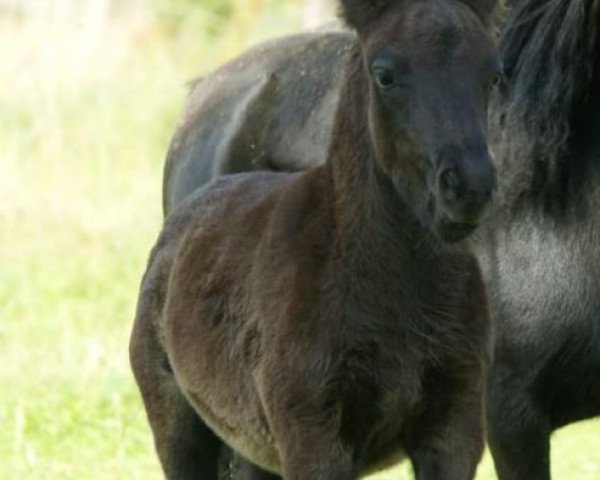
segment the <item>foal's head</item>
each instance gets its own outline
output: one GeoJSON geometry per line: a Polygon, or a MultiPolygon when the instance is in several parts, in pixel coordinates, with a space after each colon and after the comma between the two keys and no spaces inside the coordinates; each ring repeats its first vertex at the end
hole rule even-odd
{"type": "Polygon", "coordinates": [[[462,239],[479,224],[487,210],[496,187],[495,169],[487,145],[486,121],[487,97],[492,87],[499,80],[500,66],[494,43],[488,31],[496,0],[342,0],[343,13],[347,21],[359,34],[364,67],[369,79],[369,126],[376,162],[388,176],[424,225],[431,228],[443,239],[451,241],[462,239]]]}

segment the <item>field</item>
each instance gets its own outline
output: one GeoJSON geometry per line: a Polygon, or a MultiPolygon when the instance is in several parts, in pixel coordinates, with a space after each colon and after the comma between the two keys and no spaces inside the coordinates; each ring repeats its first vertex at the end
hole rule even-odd
{"type": "MultiPolygon", "coordinates": [[[[10,480],[161,479],[146,420],[128,365],[127,344],[138,287],[146,257],[161,224],[160,193],[163,158],[185,97],[185,82],[220,63],[254,41],[298,29],[300,13],[291,1],[237,0],[237,9],[222,1],[203,2],[155,0],[125,2],[49,0],[45,9],[33,8],[45,2],[22,1],[32,9],[13,9],[20,2],[0,1],[0,199],[0,449],[0,478],[10,480]]],[[[554,440],[553,469],[557,480],[596,480],[600,478],[600,435],[598,422],[587,422],[558,433],[554,440]]],[[[379,475],[378,480],[411,478],[407,466],[379,475]]],[[[479,480],[494,479],[488,457],[480,467],[479,480]]]]}

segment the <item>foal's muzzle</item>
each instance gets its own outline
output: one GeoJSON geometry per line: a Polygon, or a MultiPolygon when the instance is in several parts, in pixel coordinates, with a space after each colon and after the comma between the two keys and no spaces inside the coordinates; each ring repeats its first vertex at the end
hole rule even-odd
{"type": "Polygon", "coordinates": [[[437,189],[439,229],[442,237],[454,237],[449,240],[457,240],[466,236],[480,223],[488,211],[497,186],[496,170],[491,157],[487,150],[479,156],[466,157],[455,150],[451,155],[441,155],[438,162],[437,179],[436,185],[437,189]]]}

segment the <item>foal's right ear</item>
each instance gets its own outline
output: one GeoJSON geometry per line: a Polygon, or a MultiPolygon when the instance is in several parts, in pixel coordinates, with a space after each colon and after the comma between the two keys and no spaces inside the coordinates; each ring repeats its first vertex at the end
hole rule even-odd
{"type": "Polygon", "coordinates": [[[359,33],[364,31],[372,22],[378,18],[393,4],[398,0],[340,0],[340,5],[341,9],[340,14],[348,26],[354,29],[359,33]]]}

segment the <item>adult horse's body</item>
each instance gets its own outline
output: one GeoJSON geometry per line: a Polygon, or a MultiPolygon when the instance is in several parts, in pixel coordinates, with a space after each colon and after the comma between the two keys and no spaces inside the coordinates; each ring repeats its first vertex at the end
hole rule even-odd
{"type": "Polygon", "coordinates": [[[166,215],[189,194],[218,175],[262,170],[281,171],[297,171],[324,163],[349,53],[355,42],[355,33],[333,26],[329,31],[306,33],[272,41],[251,49],[242,56],[193,84],[183,118],[171,143],[165,168],[163,191],[163,208],[166,215]]]}
{"type": "Polygon", "coordinates": [[[497,182],[486,142],[486,97],[499,69],[493,43],[486,28],[495,2],[463,0],[387,1],[343,0],[346,21],[358,31],[360,42],[352,47],[333,130],[331,146],[325,164],[301,173],[258,173],[224,177],[202,189],[167,219],[144,276],[131,344],[131,362],[143,396],[163,467],[169,479],[216,478],[218,453],[223,440],[253,462],[288,479],[351,480],[405,451],[413,462],[418,480],[467,480],[473,477],[483,446],[483,381],[489,344],[486,298],[477,262],[463,240],[484,217],[497,182]]]}
{"type": "Polygon", "coordinates": [[[500,179],[500,202],[493,233],[481,244],[496,331],[495,360],[490,376],[489,405],[489,439],[500,480],[550,480],[550,433],[571,422],[600,415],[600,0],[551,1],[547,0],[522,0],[517,2],[504,31],[501,50],[510,86],[493,104],[492,129],[500,179]]]}
{"type": "MultiPolygon", "coordinates": [[[[492,294],[492,304],[497,326],[496,362],[491,379],[489,414],[490,444],[501,480],[546,480],[550,479],[549,436],[553,430],[568,423],[600,414],[600,233],[600,177],[600,139],[599,22],[600,1],[592,0],[551,1],[547,0],[520,0],[508,18],[501,42],[510,88],[491,102],[493,147],[499,164],[500,198],[495,231],[481,237],[480,248],[492,294]]],[[[310,77],[298,81],[328,84],[322,77],[340,69],[336,52],[344,37],[323,35],[319,57],[329,68],[322,68],[316,80],[310,77]]],[[[188,139],[198,154],[186,166],[190,171],[214,160],[200,137],[188,139]]],[[[276,76],[284,69],[288,78],[294,78],[294,63],[271,64],[263,60],[265,73],[276,76]]],[[[198,104],[194,128],[201,132],[210,122],[198,104]]],[[[313,145],[314,161],[324,158],[328,143],[326,139],[313,145]]],[[[249,170],[249,165],[235,164],[233,171],[249,170]]],[[[272,118],[280,114],[275,105],[270,104],[272,118]]],[[[191,187],[177,192],[182,197],[193,191],[191,187]]],[[[263,142],[268,145],[277,139],[264,137],[263,142]]],[[[168,174],[164,184],[173,184],[168,174]]],[[[171,160],[176,165],[180,161],[175,155],[171,160]]],[[[274,168],[285,168],[285,160],[274,168]]],[[[295,98],[290,94],[286,101],[292,103],[295,98]]],[[[176,195],[167,188],[165,196],[176,195]]],[[[232,159],[220,159],[224,166],[232,159]]]]}

